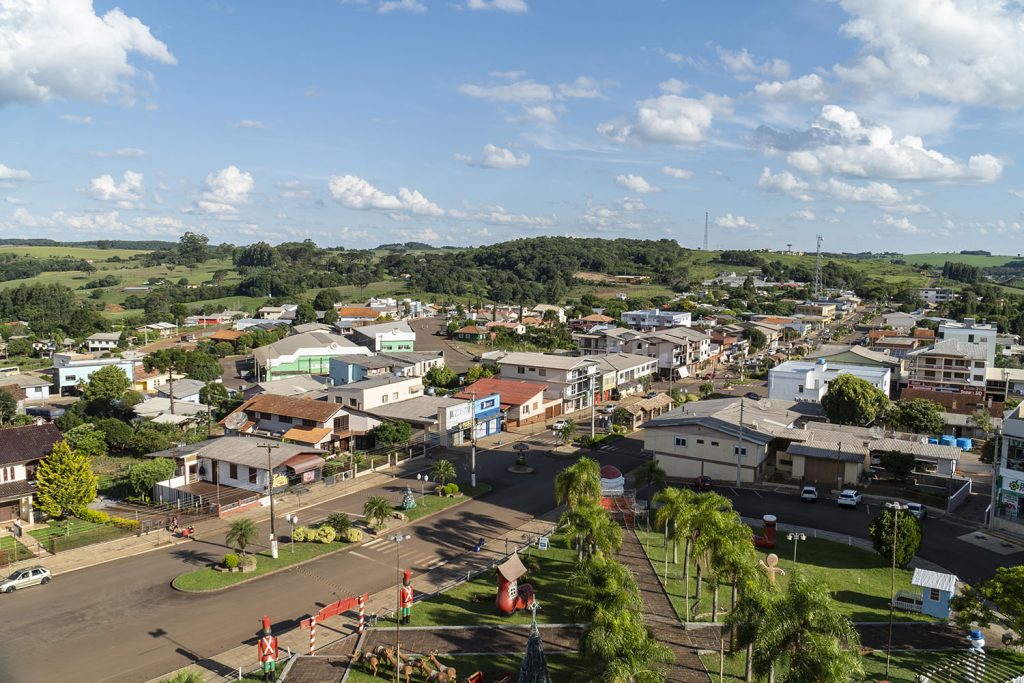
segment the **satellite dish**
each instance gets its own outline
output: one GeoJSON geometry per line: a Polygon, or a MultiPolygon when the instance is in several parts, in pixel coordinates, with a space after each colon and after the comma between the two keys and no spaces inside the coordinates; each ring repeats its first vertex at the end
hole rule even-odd
{"type": "Polygon", "coordinates": [[[227,416],[224,423],[226,428],[233,430],[238,430],[248,422],[248,415],[243,411],[237,411],[227,416]]]}

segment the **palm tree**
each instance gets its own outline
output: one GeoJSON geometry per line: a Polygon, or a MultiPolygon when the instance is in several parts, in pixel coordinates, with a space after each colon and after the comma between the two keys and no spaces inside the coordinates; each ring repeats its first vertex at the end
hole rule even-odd
{"type": "Polygon", "coordinates": [[[584,661],[588,662],[586,675],[579,680],[596,681],[602,683],[663,683],[666,679],[663,665],[672,663],[675,658],[669,649],[652,638],[644,622],[641,612],[636,610],[609,610],[599,606],[595,610],[590,625],[582,638],[581,649],[584,661]]]}
{"type": "Polygon", "coordinates": [[[769,608],[772,595],[763,574],[758,574],[742,585],[739,599],[727,617],[726,622],[734,636],[733,646],[745,647],[746,652],[744,680],[749,683],[753,680],[753,649],[763,617],[769,608]]]}
{"type": "Polygon", "coordinates": [[[590,503],[564,512],[558,524],[563,527],[567,546],[576,549],[580,562],[598,553],[607,552],[616,552],[621,548],[623,540],[623,532],[620,526],[613,521],[606,510],[598,504],[590,503]]]}
{"type": "Polygon", "coordinates": [[[633,479],[634,487],[639,490],[647,486],[651,486],[655,488],[660,488],[665,485],[667,475],[654,458],[646,461],[633,472],[633,479]]]}
{"type": "MultiPolygon", "coordinates": [[[[736,516],[730,500],[718,494],[712,493],[696,494],[693,516],[695,521],[689,541],[690,551],[694,561],[696,575],[694,601],[692,609],[695,614],[702,598],[702,581],[703,569],[710,564],[709,556],[733,522],[732,518],[736,516]]],[[[746,534],[749,541],[749,530],[746,534]]]]}
{"type": "Polygon", "coordinates": [[[753,622],[747,629],[738,621],[742,640],[752,646],[752,674],[773,680],[778,669],[784,670],[786,683],[844,683],[864,677],[859,655],[859,637],[850,620],[838,613],[828,588],[822,581],[809,579],[796,570],[790,578],[786,593],[769,592],[749,602],[753,604],[740,611],[736,618],[748,617],[753,622]]]}
{"type": "Polygon", "coordinates": [[[581,457],[577,462],[558,473],[555,479],[555,488],[556,502],[560,505],[564,503],[570,510],[587,503],[596,503],[601,499],[600,466],[596,460],[588,457],[581,457]]]}
{"type": "Polygon", "coordinates": [[[598,607],[610,610],[640,610],[642,603],[639,587],[633,574],[627,567],[613,558],[603,555],[596,555],[577,564],[568,580],[568,584],[577,591],[584,600],[582,604],[580,617],[584,621],[588,620],[593,610],[598,607]]]}
{"type": "Polygon", "coordinates": [[[556,431],[556,435],[562,443],[570,443],[578,432],[578,427],[576,421],[572,419],[566,419],[561,427],[556,431]]]}
{"type": "MultiPolygon", "coordinates": [[[[688,489],[670,487],[658,492],[654,497],[654,502],[660,505],[655,514],[655,522],[658,527],[665,529],[666,541],[670,540],[673,544],[673,563],[678,563],[678,541],[686,541],[686,550],[684,554],[684,563],[688,564],[690,540],[694,518],[694,508],[698,494],[688,489]]],[[[668,551],[666,542],[666,556],[668,551]]]]}
{"type": "Polygon", "coordinates": [[[723,580],[732,583],[732,592],[731,609],[735,607],[740,576],[748,577],[757,570],[757,553],[752,543],[750,528],[744,524],[735,511],[722,515],[722,520],[726,524],[714,531],[717,541],[710,550],[708,557],[713,589],[712,612],[712,622],[716,621],[719,610],[718,587],[723,580]]]}
{"type": "Polygon", "coordinates": [[[375,496],[370,498],[364,503],[363,510],[363,514],[366,519],[374,529],[378,529],[382,527],[385,520],[392,514],[392,506],[388,500],[380,496],[375,496]]]}
{"type": "Polygon", "coordinates": [[[442,486],[448,481],[456,478],[456,470],[454,465],[450,460],[442,459],[435,462],[431,468],[431,477],[442,486]]]}
{"type": "Polygon", "coordinates": [[[245,555],[245,550],[256,538],[258,534],[258,530],[253,520],[242,518],[232,522],[226,535],[225,542],[231,547],[235,548],[243,555],[245,555]]]}

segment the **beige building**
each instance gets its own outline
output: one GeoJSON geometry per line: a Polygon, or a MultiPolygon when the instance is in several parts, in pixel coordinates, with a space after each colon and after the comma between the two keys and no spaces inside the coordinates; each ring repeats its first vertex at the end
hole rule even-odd
{"type": "Polygon", "coordinates": [[[986,385],[986,349],[984,344],[963,342],[951,339],[937,342],[934,346],[912,352],[907,355],[908,367],[908,383],[911,388],[921,388],[952,392],[962,391],[983,393],[986,385]]]}
{"type": "Polygon", "coordinates": [[[819,316],[830,321],[834,319],[836,315],[836,304],[832,303],[816,302],[804,302],[796,306],[795,313],[804,315],[819,316]]]}
{"type": "Polygon", "coordinates": [[[563,400],[563,412],[567,413],[590,407],[600,386],[601,377],[597,361],[590,357],[577,357],[548,354],[511,352],[497,360],[502,379],[520,380],[538,382],[548,384],[549,398],[553,393],[563,400]]]}

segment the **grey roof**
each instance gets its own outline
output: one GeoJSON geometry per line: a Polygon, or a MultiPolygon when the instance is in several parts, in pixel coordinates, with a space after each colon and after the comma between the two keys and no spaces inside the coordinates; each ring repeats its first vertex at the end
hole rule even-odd
{"type": "Polygon", "coordinates": [[[290,336],[271,344],[257,348],[253,353],[258,363],[263,364],[282,355],[292,354],[301,349],[308,348],[322,349],[326,350],[340,347],[355,348],[359,346],[344,337],[333,333],[318,331],[313,331],[290,336]]]}
{"type": "Polygon", "coordinates": [[[383,419],[403,421],[419,425],[431,425],[437,423],[437,413],[439,408],[448,407],[468,402],[466,400],[435,396],[420,396],[395,403],[391,403],[363,411],[369,414],[383,419]]]}
{"type": "Polygon", "coordinates": [[[121,338],[122,334],[121,332],[99,332],[101,333],[96,333],[86,338],[86,341],[111,341],[116,342],[121,338]]]}
{"type": "Polygon", "coordinates": [[[386,369],[396,367],[406,367],[412,364],[408,362],[394,359],[384,354],[378,354],[369,356],[361,356],[343,357],[336,359],[339,362],[369,369],[386,369]]]}
{"type": "MultiPolygon", "coordinates": [[[[205,385],[203,382],[192,379],[180,379],[173,382],[173,395],[175,399],[181,399],[198,393],[205,385]]],[[[169,384],[158,388],[157,392],[159,396],[170,396],[169,384]]]]}
{"type": "Polygon", "coordinates": [[[299,454],[310,453],[323,454],[319,449],[288,443],[266,438],[233,435],[219,437],[188,445],[181,446],[166,450],[150,453],[147,457],[163,457],[175,459],[195,453],[204,458],[242,465],[257,469],[266,469],[268,458],[266,444],[271,444],[277,447],[270,451],[270,459],[275,469],[291,458],[299,454]]]}
{"type": "Polygon", "coordinates": [[[860,445],[843,443],[839,443],[834,446],[811,445],[800,443],[796,443],[789,446],[785,451],[791,455],[798,455],[811,458],[845,462],[863,462],[868,453],[867,449],[860,445]]]}
{"type": "Polygon", "coordinates": [[[959,578],[955,575],[927,570],[919,568],[915,568],[911,583],[915,586],[926,588],[935,589],[952,594],[956,592],[956,586],[959,578]]]}
{"type": "Polygon", "coordinates": [[[710,335],[691,328],[683,327],[675,327],[669,329],[645,334],[640,337],[646,340],[653,340],[666,341],[672,343],[678,343],[686,341],[710,339],[710,335]]]}
{"type": "MultiPolygon", "coordinates": [[[[156,397],[147,400],[133,406],[134,413],[142,417],[150,417],[170,412],[170,398],[156,397]]],[[[204,404],[190,403],[176,400],[174,404],[175,414],[184,415],[192,415],[206,413],[209,407],[204,404]]]]}
{"type": "Polygon", "coordinates": [[[435,360],[439,358],[444,359],[443,351],[425,352],[419,352],[411,351],[409,352],[387,352],[379,353],[378,356],[393,359],[408,364],[424,361],[435,360]]]}
{"type": "Polygon", "coordinates": [[[292,329],[293,334],[303,334],[309,332],[321,331],[330,332],[334,330],[333,326],[311,321],[310,323],[305,323],[293,326],[292,329]]]}
{"type": "MultiPolygon", "coordinates": [[[[820,355],[820,346],[818,356],[827,359],[833,356],[849,353],[860,357],[866,360],[888,365],[897,366],[901,364],[901,360],[890,355],[882,352],[871,350],[863,346],[855,345],[841,351],[837,351],[827,355],[820,355]]],[[[840,361],[848,363],[856,363],[856,361],[840,361]]]]}
{"type": "Polygon", "coordinates": [[[657,359],[637,354],[623,353],[616,353],[614,354],[600,354],[587,357],[597,361],[601,370],[605,372],[612,371],[620,371],[651,363],[657,363],[657,359]]]}
{"type": "Polygon", "coordinates": [[[743,408],[743,430],[744,440],[754,443],[766,444],[772,441],[775,430],[785,428],[801,416],[790,409],[800,405],[796,402],[780,401],[745,401],[739,398],[728,398],[689,402],[645,423],[645,429],[694,425],[698,425],[737,437],[740,433],[740,423],[741,401],[743,408]]]}
{"type": "Polygon", "coordinates": [[[297,396],[313,391],[323,390],[327,385],[326,378],[316,377],[309,375],[298,375],[271,381],[260,382],[255,385],[261,391],[257,393],[262,393],[286,396],[297,396]]]}
{"type": "Polygon", "coordinates": [[[496,362],[500,364],[517,365],[570,370],[583,366],[597,364],[593,357],[566,356],[550,354],[523,352],[510,352],[496,362]]]}
{"type": "Polygon", "coordinates": [[[357,334],[371,338],[380,333],[387,333],[396,331],[412,335],[413,331],[407,321],[401,320],[399,321],[388,321],[383,323],[361,326],[353,328],[353,334],[357,334]]]}
{"type": "Polygon", "coordinates": [[[366,379],[330,388],[330,392],[351,392],[393,384],[420,381],[418,378],[399,376],[383,376],[366,379]]]}
{"type": "Polygon", "coordinates": [[[16,385],[22,388],[26,388],[48,386],[52,384],[52,381],[32,375],[23,373],[20,373],[11,375],[0,377],[0,386],[5,386],[16,385]]]}
{"type": "Polygon", "coordinates": [[[874,452],[897,452],[909,454],[920,457],[942,460],[949,460],[958,461],[961,455],[961,450],[955,446],[951,446],[888,438],[873,440],[869,445],[870,450],[874,452]]]}
{"type": "MultiPolygon", "coordinates": [[[[943,418],[946,425],[957,426],[961,427],[974,426],[972,419],[973,415],[968,415],[955,413],[943,412],[943,418]]],[[[998,429],[1002,427],[1003,419],[992,415],[990,418],[993,429],[998,429]]]]}
{"type": "Polygon", "coordinates": [[[912,357],[923,356],[954,356],[972,360],[985,360],[987,356],[986,344],[965,342],[955,339],[940,340],[932,346],[911,352],[907,355],[912,357]]]}

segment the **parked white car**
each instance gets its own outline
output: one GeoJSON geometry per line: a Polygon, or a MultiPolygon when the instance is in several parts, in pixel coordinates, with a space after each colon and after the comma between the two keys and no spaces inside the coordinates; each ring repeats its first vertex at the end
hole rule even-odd
{"type": "Polygon", "coordinates": [[[848,489],[841,492],[837,500],[837,504],[842,507],[848,507],[857,508],[862,501],[862,494],[856,490],[848,489]]]}
{"type": "Polygon", "coordinates": [[[563,419],[559,419],[554,422],[551,428],[553,432],[557,432],[561,430],[561,429],[567,425],[567,421],[563,419]]]}
{"type": "MultiPolygon", "coordinates": [[[[914,502],[900,502],[901,509],[907,511],[921,522],[927,515],[927,508],[920,503],[914,502]]],[[[895,503],[889,502],[885,504],[887,508],[892,508],[895,503]]]]}
{"type": "Polygon", "coordinates": [[[801,489],[800,498],[802,502],[812,502],[816,503],[818,499],[818,493],[815,486],[805,486],[801,489]]]}
{"type": "Polygon", "coordinates": [[[39,584],[48,584],[51,580],[51,574],[49,570],[44,567],[31,567],[16,571],[9,576],[6,580],[0,583],[0,592],[7,593],[13,593],[15,590],[39,584]]]}

